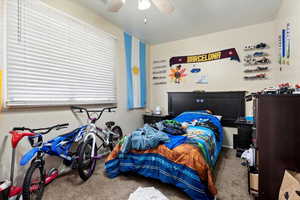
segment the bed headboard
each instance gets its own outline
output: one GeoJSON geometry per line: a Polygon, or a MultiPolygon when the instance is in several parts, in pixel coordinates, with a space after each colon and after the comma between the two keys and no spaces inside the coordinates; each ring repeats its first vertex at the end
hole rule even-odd
{"type": "Polygon", "coordinates": [[[222,125],[225,126],[234,127],[234,121],[239,117],[245,116],[245,97],[246,91],[238,91],[236,92],[168,92],[168,107],[169,115],[174,117],[186,111],[206,110],[207,109],[213,111],[215,115],[222,115],[222,125]]]}

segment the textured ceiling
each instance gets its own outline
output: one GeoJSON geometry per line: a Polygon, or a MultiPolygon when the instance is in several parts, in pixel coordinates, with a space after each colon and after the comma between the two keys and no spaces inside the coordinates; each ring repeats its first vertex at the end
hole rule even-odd
{"type": "Polygon", "coordinates": [[[145,11],[141,11],[137,9],[138,0],[127,0],[125,6],[117,13],[113,13],[106,11],[104,0],[72,0],[88,8],[93,10],[108,20],[117,25],[126,31],[151,44],[155,44],[182,39],[186,38],[239,27],[261,23],[273,20],[278,10],[282,0],[173,0],[173,5],[175,6],[175,10],[170,16],[159,12],[157,8],[152,4],[151,8],[145,11]],[[144,24],[145,15],[147,19],[147,24],[144,24]]]}

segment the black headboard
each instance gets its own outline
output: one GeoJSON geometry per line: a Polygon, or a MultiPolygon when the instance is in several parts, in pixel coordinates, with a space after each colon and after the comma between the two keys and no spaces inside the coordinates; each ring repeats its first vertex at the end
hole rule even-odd
{"type": "Polygon", "coordinates": [[[213,111],[215,115],[222,115],[222,125],[225,126],[234,127],[234,121],[239,117],[245,116],[245,97],[246,91],[239,91],[237,92],[168,92],[168,107],[169,115],[174,117],[186,111],[206,110],[207,109],[213,111]]]}

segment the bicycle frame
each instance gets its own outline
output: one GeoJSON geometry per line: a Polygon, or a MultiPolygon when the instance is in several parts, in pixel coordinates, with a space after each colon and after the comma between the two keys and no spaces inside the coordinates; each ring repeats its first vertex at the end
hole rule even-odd
{"type": "MultiPolygon", "coordinates": [[[[88,135],[87,133],[84,138],[84,142],[89,141],[87,140],[92,139],[92,149],[95,149],[96,147],[96,141],[98,137],[103,143],[97,149],[97,151],[102,148],[103,145],[107,143],[102,137],[100,137],[98,133],[100,132],[105,133],[101,131],[103,130],[98,129],[95,124],[94,122],[90,122],[87,126],[89,127],[88,135]]],[[[104,156],[102,155],[95,155],[95,153],[93,150],[91,156],[94,159],[100,159],[104,156]]]]}
{"type": "MultiPolygon", "coordinates": [[[[70,149],[74,143],[79,141],[83,138],[87,126],[81,126],[81,127],[71,132],[57,137],[47,142],[41,144],[41,146],[32,148],[32,149],[25,154],[22,158],[20,162],[21,167],[22,166],[26,165],[29,161],[33,159],[37,153],[42,153],[54,156],[60,157],[66,160],[71,161],[75,160],[77,158],[70,155],[70,149]]],[[[42,135],[38,134],[34,136],[32,137],[43,137],[42,135]]]]}
{"type": "MultiPolygon", "coordinates": [[[[100,132],[104,133],[107,138],[106,132],[104,132],[100,129],[96,127],[96,123],[101,117],[105,110],[108,110],[108,112],[113,112],[110,110],[117,108],[115,107],[111,107],[105,108],[98,110],[88,110],[85,108],[73,106],[71,108],[72,110],[77,109],[81,114],[84,110],[89,120],[87,127],[88,132],[85,136],[84,138],[84,142],[85,142],[90,139],[92,139],[92,149],[95,149],[96,145],[96,137],[98,137],[104,144],[108,143],[101,137],[100,137],[98,133],[100,132]],[[92,118],[90,114],[91,113],[99,113],[96,118],[92,118]]],[[[102,157],[102,155],[95,155],[95,153],[93,150],[92,153],[91,157],[94,159],[101,159],[102,157]]],[[[102,145],[96,150],[98,150],[102,147],[103,143],[102,145]]]]}
{"type": "MultiPolygon", "coordinates": [[[[92,149],[95,149],[96,145],[96,134],[102,141],[102,138],[98,136],[97,129],[95,123],[92,123],[92,122],[88,124],[89,130],[88,134],[85,136],[84,141],[85,143],[88,139],[92,138],[93,142],[92,145],[92,149]]],[[[95,153],[93,150],[92,153],[91,157],[93,158],[95,157],[95,153]]]]}

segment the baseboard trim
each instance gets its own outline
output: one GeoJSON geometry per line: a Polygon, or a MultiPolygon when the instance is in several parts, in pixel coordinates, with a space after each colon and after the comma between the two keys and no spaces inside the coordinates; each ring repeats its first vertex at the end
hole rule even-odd
{"type": "Polygon", "coordinates": [[[222,147],[226,148],[233,149],[233,146],[229,145],[222,145],[222,147]]]}

